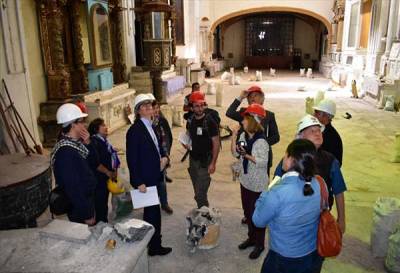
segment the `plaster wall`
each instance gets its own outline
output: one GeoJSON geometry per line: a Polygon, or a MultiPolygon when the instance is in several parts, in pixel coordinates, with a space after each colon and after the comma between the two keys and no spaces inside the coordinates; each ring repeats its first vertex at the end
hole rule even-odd
{"type": "Polygon", "coordinates": [[[39,28],[37,15],[36,4],[34,0],[28,0],[26,1],[21,1],[21,14],[23,22],[23,26],[24,34],[23,32],[24,44],[26,45],[27,59],[27,68],[29,71],[31,90],[32,96],[32,100],[31,104],[33,105],[35,116],[32,118],[39,133],[40,140],[43,140],[43,133],[41,127],[37,125],[37,120],[40,114],[40,103],[47,101],[47,87],[43,64],[39,36],[39,28]]]}
{"type": "Polygon", "coordinates": [[[223,34],[223,44],[222,55],[226,61],[228,66],[240,67],[243,66],[245,59],[245,20],[241,20],[233,24],[228,27],[223,34]],[[229,58],[229,53],[233,53],[233,58],[229,58]]]}
{"type": "Polygon", "coordinates": [[[302,49],[302,66],[306,68],[312,67],[312,60],[318,59],[318,54],[316,42],[316,34],[313,28],[308,24],[302,20],[297,19],[295,20],[294,35],[294,47],[302,49]],[[305,57],[306,54],[309,54],[309,58],[307,60],[305,57]]]}

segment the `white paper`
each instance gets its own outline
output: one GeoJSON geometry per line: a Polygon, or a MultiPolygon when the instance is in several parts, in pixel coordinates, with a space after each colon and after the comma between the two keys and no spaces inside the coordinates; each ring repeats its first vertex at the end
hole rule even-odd
{"type": "Polygon", "coordinates": [[[178,140],[180,143],[190,147],[191,149],[192,143],[192,142],[190,137],[187,132],[181,132],[179,135],[178,140]]]}
{"type": "Polygon", "coordinates": [[[130,191],[132,199],[133,208],[136,209],[160,204],[156,186],[152,186],[150,187],[146,187],[146,191],[147,192],[143,193],[136,189],[130,191]]]}

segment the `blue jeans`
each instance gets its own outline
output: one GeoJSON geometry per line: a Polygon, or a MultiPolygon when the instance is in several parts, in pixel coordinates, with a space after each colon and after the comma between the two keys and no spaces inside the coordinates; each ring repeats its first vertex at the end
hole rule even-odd
{"type": "Polygon", "coordinates": [[[271,250],[270,249],[264,261],[262,266],[261,273],[313,273],[317,272],[321,267],[323,260],[318,254],[317,250],[305,256],[297,258],[288,258],[281,255],[271,250]]]}

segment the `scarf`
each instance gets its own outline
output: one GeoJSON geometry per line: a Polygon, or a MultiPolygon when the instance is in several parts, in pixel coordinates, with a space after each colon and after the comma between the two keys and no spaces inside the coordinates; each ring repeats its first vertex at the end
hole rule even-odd
{"type": "Polygon", "coordinates": [[[72,139],[69,136],[63,135],[61,139],[56,143],[51,154],[51,166],[54,166],[55,158],[57,151],[61,148],[65,146],[68,146],[73,148],[77,150],[80,155],[85,159],[86,159],[89,153],[89,151],[86,147],[81,141],[72,139]]]}
{"type": "MultiPolygon", "coordinates": [[[[253,137],[254,138],[249,139],[249,136],[247,132],[245,132],[245,137],[246,145],[245,149],[247,154],[251,155],[253,144],[259,139],[265,139],[264,133],[262,131],[260,132],[256,132],[253,137]]],[[[243,158],[243,166],[244,174],[247,174],[248,172],[248,165],[249,161],[247,158],[243,158]]]]}
{"type": "Polygon", "coordinates": [[[107,147],[107,151],[111,154],[112,165],[112,169],[115,170],[119,168],[120,166],[120,160],[119,160],[117,152],[113,147],[107,140],[107,139],[103,137],[99,134],[97,134],[93,136],[105,143],[107,147]]]}

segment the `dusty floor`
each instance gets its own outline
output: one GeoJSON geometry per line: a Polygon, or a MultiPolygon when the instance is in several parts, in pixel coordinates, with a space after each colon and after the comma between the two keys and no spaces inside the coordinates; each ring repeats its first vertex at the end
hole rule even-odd
{"type": "MultiPolygon", "coordinates": [[[[335,91],[326,91],[326,97],[334,97],[337,104],[337,114],[333,123],[344,141],[344,160],[342,169],[347,185],[346,199],[347,229],[344,239],[344,247],[340,256],[335,259],[328,259],[324,264],[323,273],[384,272],[382,261],[372,257],[369,248],[373,204],[379,196],[400,196],[399,178],[400,174],[400,164],[390,163],[395,133],[400,131],[400,115],[376,109],[371,101],[352,99],[350,91],[339,89],[335,91]],[[342,118],[346,111],[352,114],[352,119],[342,118]]],[[[248,259],[249,250],[239,251],[237,246],[246,236],[246,227],[240,224],[242,214],[238,182],[232,182],[231,172],[229,166],[233,159],[229,150],[229,141],[224,141],[209,193],[210,205],[222,209],[223,217],[222,232],[219,246],[213,250],[201,251],[191,254],[185,244],[185,214],[195,205],[191,183],[186,169],[188,162],[181,163],[180,160],[184,152],[176,140],[183,128],[173,127],[174,143],[172,151],[172,167],[169,172],[174,181],[168,185],[169,202],[174,211],[173,215],[169,216],[163,213],[162,225],[163,244],[173,248],[172,254],[164,257],[150,257],[151,272],[259,272],[266,250],[256,262],[248,259]]],[[[274,166],[283,154],[286,147],[293,138],[296,124],[305,112],[305,97],[314,96],[317,90],[326,90],[330,84],[329,80],[317,76],[313,79],[300,78],[297,74],[278,72],[276,78],[264,77],[264,82],[257,82],[266,92],[265,107],[275,113],[281,137],[281,141],[273,147],[275,157],[274,166]],[[299,86],[305,86],[306,92],[296,91],[299,86]]],[[[219,111],[224,124],[234,125],[234,122],[225,117],[226,108],[239,93],[243,89],[252,85],[247,75],[242,77],[242,84],[237,86],[224,85],[223,107],[215,107],[215,96],[206,96],[209,106],[219,111]]],[[[125,134],[128,126],[113,133],[109,138],[116,147],[125,149],[125,134]]],[[[183,96],[179,95],[170,102],[174,105],[182,105],[183,96]]],[[[206,90],[206,85],[202,85],[202,90],[206,90]]],[[[122,163],[126,165],[125,158],[122,163]]]]}

